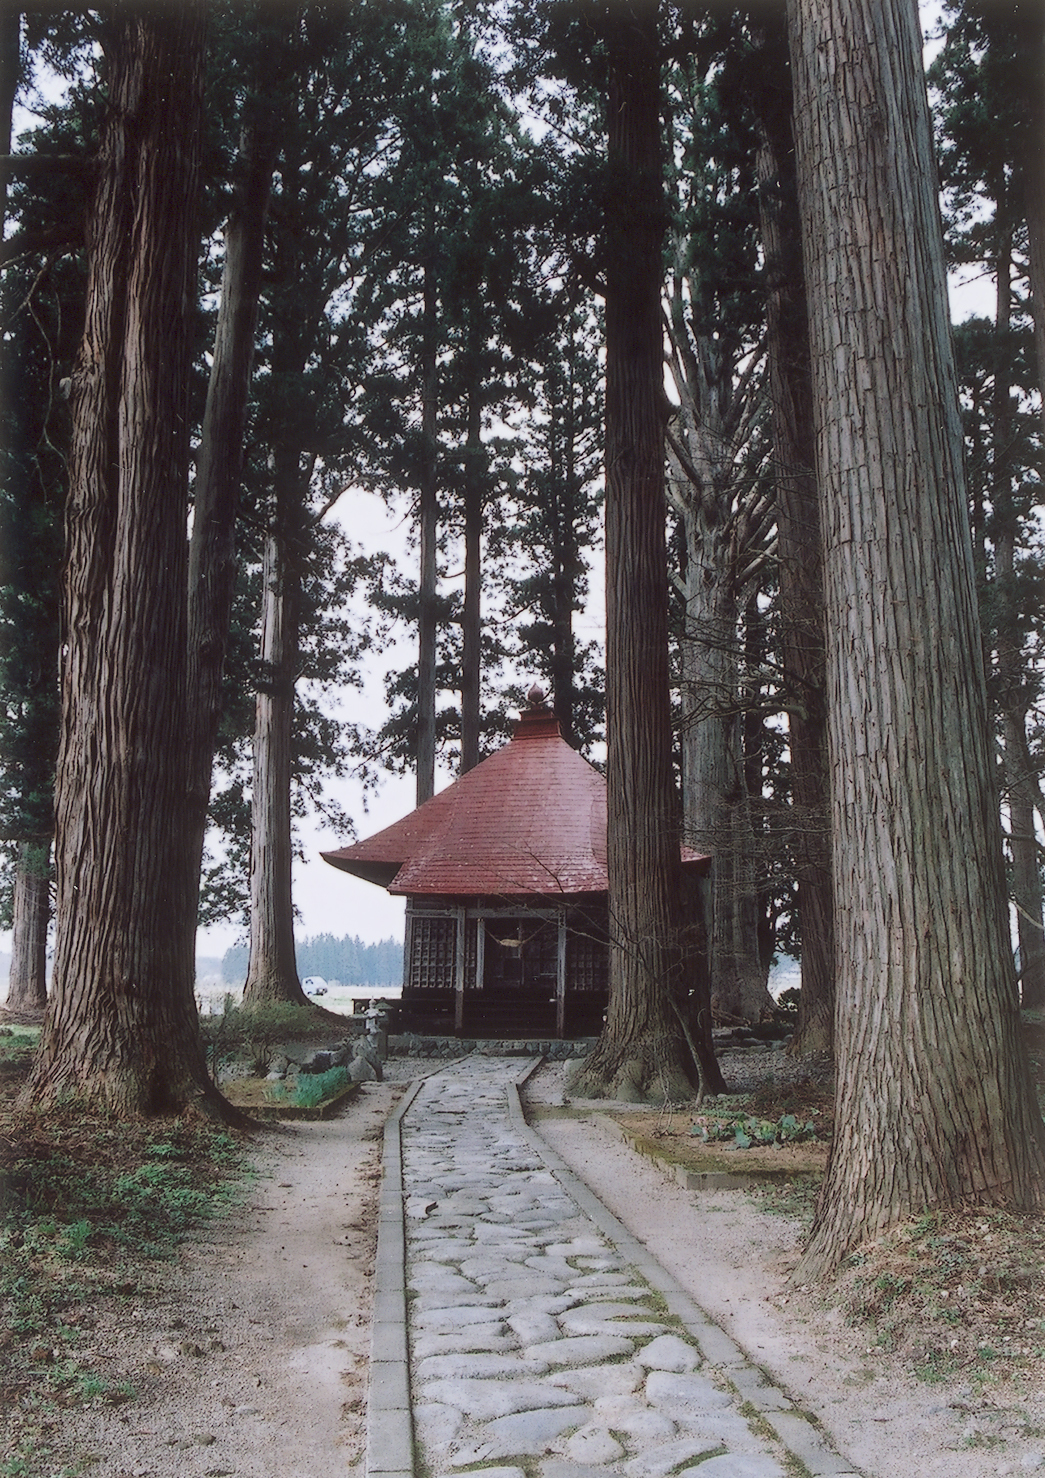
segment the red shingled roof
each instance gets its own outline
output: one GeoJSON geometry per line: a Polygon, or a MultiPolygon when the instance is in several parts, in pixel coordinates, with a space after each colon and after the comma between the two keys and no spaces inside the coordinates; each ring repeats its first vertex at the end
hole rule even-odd
{"type": "MultiPolygon", "coordinates": [[[[606,892],[606,788],[605,779],[562,739],[554,714],[542,706],[522,714],[512,741],[407,816],[367,840],[322,855],[331,865],[384,886],[393,894],[460,896],[523,896],[606,892]]],[[[707,863],[688,849],[683,849],[683,862],[707,863]]]]}

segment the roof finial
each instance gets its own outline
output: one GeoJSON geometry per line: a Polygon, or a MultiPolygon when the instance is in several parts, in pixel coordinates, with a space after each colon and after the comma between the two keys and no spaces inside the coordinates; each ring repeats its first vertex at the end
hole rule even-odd
{"type": "Polygon", "coordinates": [[[530,688],[526,694],[527,700],[530,705],[531,709],[540,709],[546,707],[545,700],[546,696],[544,688],[539,684],[535,682],[530,688]]]}

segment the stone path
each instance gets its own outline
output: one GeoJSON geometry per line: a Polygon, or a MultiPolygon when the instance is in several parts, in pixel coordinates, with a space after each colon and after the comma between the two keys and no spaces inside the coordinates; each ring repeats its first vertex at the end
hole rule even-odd
{"type": "Polygon", "coordinates": [[[368,1478],[447,1478],[481,1468],[485,1478],[784,1478],[855,1475],[815,1424],[755,1367],[524,1122],[518,1100],[520,1061],[469,1055],[416,1085],[386,1129],[368,1421],[368,1478]]]}

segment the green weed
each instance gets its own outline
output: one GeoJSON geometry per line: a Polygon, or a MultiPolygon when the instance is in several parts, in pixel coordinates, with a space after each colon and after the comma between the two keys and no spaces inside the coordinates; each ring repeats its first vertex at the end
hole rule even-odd
{"type": "Polygon", "coordinates": [[[333,1097],[347,1087],[350,1081],[347,1069],[343,1066],[332,1068],[321,1074],[299,1076],[292,1101],[297,1107],[314,1108],[326,1100],[333,1097]]]}
{"type": "Polygon", "coordinates": [[[818,1137],[816,1127],[812,1121],[802,1122],[793,1114],[785,1113],[776,1122],[745,1114],[731,1114],[721,1117],[704,1116],[691,1124],[690,1133],[706,1143],[732,1141],[735,1149],[746,1149],[756,1145],[772,1145],[814,1140],[818,1137]]]}

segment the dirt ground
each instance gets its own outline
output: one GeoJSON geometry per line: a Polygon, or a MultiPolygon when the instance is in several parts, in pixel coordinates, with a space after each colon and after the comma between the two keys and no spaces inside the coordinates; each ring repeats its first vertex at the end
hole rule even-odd
{"type": "Polygon", "coordinates": [[[133,1398],[116,1404],[104,1397],[69,1410],[44,1410],[21,1424],[24,1468],[13,1455],[0,1472],[41,1478],[74,1473],[109,1478],[341,1478],[363,1454],[370,1308],[382,1126],[401,1089],[388,1083],[366,1085],[341,1117],[323,1122],[297,1122],[264,1132],[254,1150],[257,1175],[232,1211],[181,1247],[176,1263],[142,1263],[134,1297],[100,1301],[93,1313],[92,1345],[80,1354],[81,1365],[103,1377],[109,1389],[132,1389],[133,1398]]]}
{"type": "MultiPolygon", "coordinates": [[[[40,1478],[83,1472],[101,1478],[328,1478],[362,1470],[370,1296],[382,1126],[403,1085],[370,1083],[333,1121],[287,1125],[259,1137],[256,1178],[228,1215],[182,1246],[176,1262],[143,1265],[133,1296],[101,1302],[80,1319],[91,1336],[84,1364],[134,1396],[24,1414],[34,1442],[0,1464],[0,1474],[40,1478]]],[[[750,1355],[827,1428],[837,1445],[870,1478],[895,1478],[915,1467],[924,1478],[973,1478],[1045,1470],[1045,1325],[1040,1263],[1013,1289],[998,1287],[976,1330],[989,1329],[998,1354],[919,1362],[918,1342],[936,1341],[941,1287],[934,1283],[933,1319],[908,1306],[917,1277],[901,1288],[912,1249],[905,1244],[868,1263],[870,1284],[855,1264],[835,1291],[789,1288],[802,1234],[802,1196],[742,1189],[686,1191],[671,1173],[628,1146],[613,1119],[589,1105],[565,1105],[561,1066],[542,1066],[528,1088],[529,1111],[544,1136],[750,1355]],[[1006,1352],[1004,1329],[1019,1330],[1016,1356],[1006,1352]]],[[[668,1149],[673,1132],[684,1149],[691,1116],[684,1113],[666,1135],[664,1115],[620,1116],[668,1149]]],[[[985,1221],[973,1256],[983,1256],[984,1239],[1004,1236],[985,1221]]],[[[919,1241],[921,1262],[945,1259],[935,1242],[926,1255],[919,1241]]],[[[412,1066],[401,1062],[394,1074],[406,1078],[412,1066]]],[[[968,1334],[964,1322],[939,1326],[968,1334]]],[[[985,1268],[976,1292],[985,1301],[985,1268]]]]}

